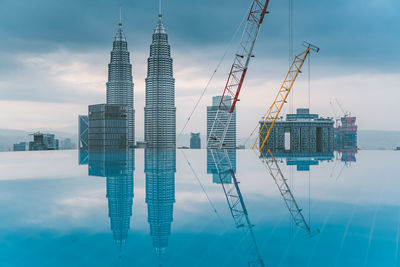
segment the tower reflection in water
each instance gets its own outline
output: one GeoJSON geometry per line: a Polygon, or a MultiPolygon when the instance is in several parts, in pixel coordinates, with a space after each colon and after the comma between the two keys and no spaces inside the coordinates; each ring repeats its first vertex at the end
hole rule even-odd
{"type": "Polygon", "coordinates": [[[173,205],[175,201],[175,183],[176,161],[176,149],[145,149],[145,163],[146,185],[146,200],[148,211],[148,220],[150,227],[150,231],[153,241],[153,246],[157,255],[161,256],[165,253],[168,246],[168,239],[171,232],[171,224],[173,220],[173,205]]]}
{"type": "Polygon", "coordinates": [[[108,200],[108,213],[110,220],[111,229],[113,233],[114,242],[121,252],[128,238],[128,233],[130,226],[130,221],[132,214],[132,209],[134,193],[134,160],[135,154],[134,150],[125,149],[125,150],[112,151],[108,152],[103,151],[89,152],[89,175],[92,176],[106,177],[106,196],[108,200]]]}

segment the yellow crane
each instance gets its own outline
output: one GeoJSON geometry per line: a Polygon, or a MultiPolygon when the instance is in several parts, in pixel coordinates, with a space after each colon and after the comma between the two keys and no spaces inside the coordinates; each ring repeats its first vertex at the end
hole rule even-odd
{"type": "MultiPolygon", "coordinates": [[[[294,60],[276,97],[273,103],[270,107],[265,116],[263,124],[260,128],[259,133],[251,149],[256,149],[256,147],[259,140],[259,149],[261,154],[270,134],[279,115],[298,76],[301,72],[301,69],[308,55],[310,54],[311,50],[318,53],[320,49],[314,45],[304,42],[306,49],[305,51],[297,55],[294,60]]],[[[253,135],[258,127],[258,124],[255,129],[251,135],[253,135]]]]}
{"type": "MultiPolygon", "coordinates": [[[[309,225],[306,221],[302,213],[302,209],[298,205],[292,192],[271,150],[269,149],[264,154],[263,149],[278,117],[296,80],[307,57],[312,50],[318,53],[319,52],[319,48],[311,44],[305,42],[306,50],[296,56],[276,97],[273,103],[268,110],[263,123],[260,128],[259,133],[252,148],[255,149],[259,139],[259,151],[262,156],[262,161],[265,163],[270,174],[274,180],[289,211],[295,224],[306,231],[310,237],[316,235],[320,230],[312,231],[309,225]]],[[[251,135],[253,135],[256,130],[259,126],[257,125],[255,129],[251,135]]]]}

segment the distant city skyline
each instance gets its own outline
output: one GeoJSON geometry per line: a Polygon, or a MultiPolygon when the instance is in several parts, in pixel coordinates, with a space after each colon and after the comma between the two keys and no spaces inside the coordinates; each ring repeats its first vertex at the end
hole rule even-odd
{"type": "MultiPolygon", "coordinates": [[[[45,0],[36,1],[34,13],[30,2],[5,2],[0,14],[0,32],[6,37],[0,46],[0,128],[9,129],[33,130],[46,128],[77,133],[76,116],[85,113],[88,104],[105,102],[104,85],[107,80],[107,67],[110,42],[119,19],[119,7],[122,6],[122,16],[131,48],[134,52],[132,61],[137,65],[134,77],[135,82],[136,136],[143,140],[144,120],[146,61],[149,43],[158,7],[158,1],[98,3],[96,7],[74,0],[63,4],[45,0]]],[[[311,41],[321,48],[321,54],[311,58],[311,112],[333,117],[329,102],[337,97],[344,107],[357,117],[360,130],[368,129],[385,130],[400,130],[400,125],[396,122],[400,108],[397,104],[400,75],[398,45],[400,19],[396,12],[400,7],[400,2],[392,0],[382,2],[368,1],[360,7],[360,3],[341,0],[334,3],[321,3],[315,0],[310,0],[301,5],[295,3],[294,49],[296,53],[302,50],[301,44],[303,40],[311,41]]],[[[164,4],[175,64],[177,120],[177,132],[181,129],[241,20],[248,3],[239,0],[223,1],[218,5],[209,0],[199,3],[191,3],[181,0],[164,4]]],[[[238,137],[246,137],[266,110],[281,83],[288,68],[287,3],[270,1],[270,14],[262,28],[255,52],[238,106],[238,137]]],[[[185,132],[204,132],[206,121],[204,111],[212,96],[220,93],[237,44],[235,40],[209,89],[185,132]]],[[[306,68],[294,89],[294,108],[307,106],[308,94],[306,68]]]]}

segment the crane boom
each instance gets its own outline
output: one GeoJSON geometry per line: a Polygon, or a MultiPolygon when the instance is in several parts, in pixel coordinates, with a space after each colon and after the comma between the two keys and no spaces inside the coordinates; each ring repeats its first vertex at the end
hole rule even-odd
{"type": "Polygon", "coordinates": [[[236,228],[243,230],[248,252],[250,253],[248,261],[248,266],[254,267],[258,266],[263,267],[265,266],[260,254],[253,229],[254,225],[250,221],[243,197],[239,187],[239,183],[233,170],[229,156],[226,150],[210,150],[217,171],[230,211],[235,223],[236,228]],[[232,178],[233,184],[225,181],[230,181],[229,177],[232,178]]]}
{"type": "Polygon", "coordinates": [[[280,192],[291,215],[293,220],[297,226],[307,231],[310,237],[315,234],[320,232],[318,231],[312,232],[302,213],[302,209],[300,209],[291,191],[286,179],[285,179],[281,170],[270,149],[264,157],[264,160],[267,166],[269,171],[275,182],[280,192]]]}
{"type": "Polygon", "coordinates": [[[229,74],[213,124],[208,140],[208,148],[214,148],[221,149],[234,111],[240,94],[250,61],[253,56],[254,47],[262,24],[267,11],[269,0],[253,0],[243,33],[238,52],[235,55],[234,61],[229,73],[229,74]],[[220,113],[227,113],[221,116],[220,113]]]}
{"type": "Polygon", "coordinates": [[[311,50],[319,53],[319,48],[311,44],[305,42],[304,45],[307,47],[305,51],[296,56],[274,101],[267,112],[267,114],[264,118],[264,122],[260,129],[259,133],[252,148],[255,149],[259,139],[260,143],[259,149],[262,159],[265,163],[269,172],[276,184],[294,221],[296,225],[306,230],[310,237],[314,234],[307,223],[302,213],[302,209],[300,209],[280,168],[271,150],[269,148],[265,154],[263,149],[278,117],[297,78],[305,61],[311,50]]]}
{"type": "Polygon", "coordinates": [[[305,43],[307,49],[303,52],[297,55],[294,60],[287,74],[283,83],[280,88],[278,93],[268,111],[266,116],[265,116],[263,124],[260,129],[258,136],[255,141],[252,147],[254,150],[257,145],[258,141],[260,141],[260,145],[259,148],[261,152],[263,149],[273,128],[276,121],[289,95],[298,76],[301,72],[301,69],[305,61],[311,50],[319,52],[319,48],[310,44],[305,43]]]}

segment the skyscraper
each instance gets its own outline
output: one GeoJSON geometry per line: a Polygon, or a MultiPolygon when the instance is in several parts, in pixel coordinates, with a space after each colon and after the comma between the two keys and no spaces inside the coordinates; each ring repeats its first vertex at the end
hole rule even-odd
{"type": "Polygon", "coordinates": [[[168,43],[168,36],[163,25],[162,20],[161,9],[158,22],[152,37],[152,43],[150,47],[150,56],[148,59],[148,71],[146,81],[146,89],[145,124],[145,139],[148,148],[176,148],[176,118],[175,95],[175,80],[173,76],[173,61],[170,54],[170,46],[168,43]]]}
{"type": "Polygon", "coordinates": [[[128,114],[126,105],[108,104],[89,105],[88,128],[88,145],[89,151],[101,151],[105,152],[116,151],[128,148],[127,135],[128,129],[127,114],[128,114]]]}
{"type": "MultiPolygon", "coordinates": [[[[228,149],[235,149],[236,147],[236,108],[232,115],[224,141],[224,143],[222,147],[228,149]]],[[[212,100],[212,106],[208,106],[207,109],[207,140],[209,139],[210,133],[213,126],[214,121],[218,111],[222,96],[215,96],[212,100]]],[[[225,96],[224,98],[224,102],[227,103],[231,103],[231,97],[229,96],[225,96]]],[[[221,112],[217,115],[221,117],[223,116],[228,116],[228,112],[221,112]]],[[[221,129],[217,129],[217,131],[221,132],[223,131],[222,127],[221,129]]]]}
{"type": "Polygon", "coordinates": [[[135,142],[135,138],[134,103],[134,98],[133,89],[134,87],[132,75],[132,66],[130,63],[130,54],[127,48],[127,41],[122,29],[122,24],[120,20],[119,26],[113,44],[113,49],[111,52],[111,59],[108,68],[107,96],[107,104],[122,104],[127,106],[128,127],[128,134],[127,138],[128,142],[128,146],[133,146],[135,142]]]}

